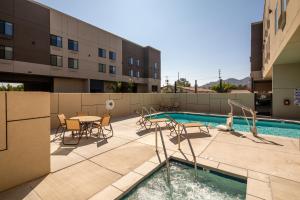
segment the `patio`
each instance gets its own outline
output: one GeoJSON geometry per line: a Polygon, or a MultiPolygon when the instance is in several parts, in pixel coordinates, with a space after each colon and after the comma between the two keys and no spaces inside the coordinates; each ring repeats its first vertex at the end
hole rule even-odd
{"type": "MultiPolygon", "coordinates": [[[[51,173],[48,175],[1,193],[0,199],[113,199],[117,197],[158,166],[164,159],[163,153],[157,155],[155,151],[155,138],[154,131],[147,131],[137,132],[136,122],[139,118],[133,116],[114,119],[112,125],[114,129],[114,137],[105,140],[91,137],[87,140],[84,136],[78,145],[70,146],[63,146],[59,140],[54,140],[54,134],[51,135],[51,173]]],[[[198,129],[189,129],[192,144],[197,157],[197,162],[201,165],[220,170],[226,173],[248,178],[247,199],[300,199],[300,160],[299,141],[295,139],[261,135],[261,139],[255,138],[249,134],[244,135],[237,133],[233,134],[220,132],[215,129],[210,129],[211,137],[204,134],[200,134],[198,129]]],[[[191,160],[190,150],[187,141],[183,139],[180,152],[177,148],[177,138],[169,136],[169,130],[164,130],[163,133],[167,149],[168,155],[182,160],[191,160]]]]}

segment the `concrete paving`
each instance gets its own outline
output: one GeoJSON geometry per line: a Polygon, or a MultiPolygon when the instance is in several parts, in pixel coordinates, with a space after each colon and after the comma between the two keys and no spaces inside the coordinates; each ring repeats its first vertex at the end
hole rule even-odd
{"type": "MultiPolygon", "coordinates": [[[[149,131],[139,130],[136,124],[136,117],[118,119],[113,124],[114,136],[107,139],[101,139],[93,136],[88,139],[83,138],[78,145],[65,146],[61,144],[61,140],[51,135],[51,171],[49,175],[0,193],[0,199],[114,199],[141,180],[150,172],[158,167],[165,159],[162,151],[162,144],[158,136],[158,155],[155,150],[155,135],[153,129],[149,131]]],[[[188,129],[192,145],[199,165],[218,170],[231,175],[247,178],[247,199],[300,199],[300,154],[299,141],[295,139],[261,135],[259,139],[249,134],[219,132],[215,129],[210,129],[210,135],[203,133],[199,133],[199,129],[188,129]]],[[[168,155],[179,159],[192,161],[192,154],[187,141],[183,136],[180,140],[181,150],[178,150],[178,138],[167,130],[163,130],[164,139],[168,155]]]]}

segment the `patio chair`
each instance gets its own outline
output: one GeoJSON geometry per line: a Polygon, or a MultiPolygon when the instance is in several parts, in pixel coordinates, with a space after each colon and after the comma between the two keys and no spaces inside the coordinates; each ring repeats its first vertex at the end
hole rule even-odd
{"type": "Polygon", "coordinates": [[[59,125],[56,130],[55,137],[57,137],[57,135],[60,129],[61,129],[62,132],[59,134],[61,135],[65,129],[66,127],[65,120],[66,118],[64,114],[58,114],[57,117],[59,121],[59,125]]]}
{"type": "Polygon", "coordinates": [[[111,123],[111,115],[109,114],[104,114],[101,118],[99,122],[94,122],[93,124],[93,128],[98,128],[98,134],[99,138],[101,133],[105,139],[109,137],[105,137],[111,133],[111,136],[110,137],[113,137],[113,129],[111,123]],[[108,133],[106,134],[103,132],[107,131],[108,133]]]}
{"type": "Polygon", "coordinates": [[[79,120],[77,119],[66,119],[65,121],[66,127],[63,133],[63,137],[62,142],[64,145],[77,145],[79,142],[82,136],[83,132],[82,127],[79,120]],[[73,139],[76,132],[78,134],[78,138],[77,143],[65,143],[65,132],[67,131],[71,131],[72,133],[72,137],[73,139]]]}
{"type": "Polygon", "coordinates": [[[177,102],[175,102],[172,107],[173,112],[174,111],[178,111],[180,106],[181,105],[177,102]]]}
{"type": "Polygon", "coordinates": [[[181,135],[183,130],[183,127],[188,128],[199,128],[201,134],[201,132],[204,132],[206,134],[210,136],[209,130],[207,125],[202,124],[198,122],[184,123],[180,123],[178,122],[168,115],[165,116],[169,119],[169,123],[168,121],[167,126],[168,127],[170,131],[170,135],[172,135],[172,133],[175,133],[177,135],[181,135]],[[206,131],[203,131],[202,128],[203,127],[207,128],[206,129],[206,131]]]}
{"type": "Polygon", "coordinates": [[[139,129],[141,129],[145,128],[147,130],[151,129],[151,128],[154,124],[163,122],[166,123],[170,120],[166,118],[150,118],[150,117],[143,114],[143,112],[140,112],[136,111],[136,112],[140,117],[138,121],[135,123],[142,128],[139,129]]]}

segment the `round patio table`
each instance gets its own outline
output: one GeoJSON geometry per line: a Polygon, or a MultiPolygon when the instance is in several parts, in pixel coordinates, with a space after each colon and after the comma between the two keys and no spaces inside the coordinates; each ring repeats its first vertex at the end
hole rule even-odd
{"type": "Polygon", "coordinates": [[[98,121],[100,121],[101,117],[95,116],[75,116],[77,117],[72,117],[69,119],[77,119],[82,123],[90,123],[98,121]]]}
{"type": "Polygon", "coordinates": [[[92,123],[95,122],[100,121],[101,117],[95,116],[75,116],[77,117],[72,117],[69,119],[78,119],[80,122],[81,123],[83,124],[84,129],[90,133],[91,135],[92,131],[92,123]]]}

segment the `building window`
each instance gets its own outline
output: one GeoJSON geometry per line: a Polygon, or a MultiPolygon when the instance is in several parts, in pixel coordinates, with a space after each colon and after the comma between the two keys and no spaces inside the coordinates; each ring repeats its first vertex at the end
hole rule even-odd
{"type": "Polygon", "coordinates": [[[106,64],[99,63],[99,72],[106,73],[106,64]]]}
{"type": "Polygon", "coordinates": [[[157,72],[154,72],[154,74],[153,78],[156,79],[158,78],[157,72]]]}
{"type": "Polygon", "coordinates": [[[13,35],[13,24],[9,22],[4,21],[0,21],[0,34],[5,36],[12,37],[13,35]]]}
{"type": "Polygon", "coordinates": [[[274,14],[275,20],[274,19],[275,24],[275,33],[277,33],[279,24],[278,21],[278,3],[276,0],[275,12],[275,16],[274,14]]]}
{"type": "Polygon", "coordinates": [[[158,68],[158,63],[154,63],[154,69],[157,70],[158,68]]]}
{"type": "Polygon", "coordinates": [[[133,77],[133,73],[134,73],[132,68],[131,70],[130,68],[129,72],[129,76],[133,77]]]}
{"type": "Polygon", "coordinates": [[[116,74],[116,66],[114,66],[110,65],[109,68],[109,73],[112,74],[116,74]]]}
{"type": "Polygon", "coordinates": [[[50,35],[50,45],[62,48],[63,44],[62,46],[62,37],[54,35],[50,35]]]}
{"type": "Polygon", "coordinates": [[[50,64],[53,66],[62,67],[63,65],[63,60],[62,56],[52,55],[50,55],[50,64]]]}
{"type": "Polygon", "coordinates": [[[79,50],[78,41],[76,41],[69,39],[68,42],[68,49],[74,51],[78,51],[79,50]]]}
{"type": "Polygon", "coordinates": [[[13,58],[13,49],[12,47],[4,46],[0,46],[0,59],[12,60],[13,58]]]}
{"type": "Polygon", "coordinates": [[[137,77],[140,78],[140,73],[141,72],[137,71],[137,77]]]}
{"type": "Polygon", "coordinates": [[[68,58],[68,68],[74,69],[78,69],[79,67],[79,63],[78,59],[70,58],[68,58]]]}
{"type": "Polygon", "coordinates": [[[128,63],[129,65],[133,65],[134,59],[131,57],[128,58],[128,63]]]}
{"type": "Polygon", "coordinates": [[[99,57],[106,58],[106,50],[101,48],[99,48],[98,51],[98,55],[99,57]]]}
{"type": "Polygon", "coordinates": [[[140,66],[140,60],[138,58],[136,61],[136,66],[140,66]]]}
{"type": "Polygon", "coordinates": [[[109,51],[109,59],[112,60],[116,60],[116,53],[112,51],[109,51]]]}

